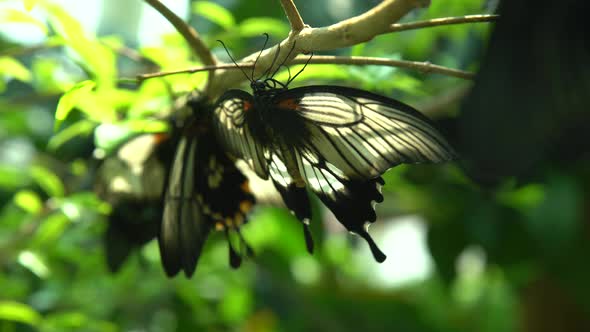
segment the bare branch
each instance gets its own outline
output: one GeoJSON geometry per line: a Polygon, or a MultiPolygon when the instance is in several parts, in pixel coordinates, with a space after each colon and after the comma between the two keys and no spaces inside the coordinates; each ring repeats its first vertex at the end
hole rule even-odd
{"type": "MultiPolygon", "coordinates": [[[[416,70],[425,73],[435,73],[465,79],[474,79],[474,73],[469,72],[433,64],[429,62],[421,62],[370,57],[361,57],[323,56],[314,56],[309,63],[312,64],[332,64],[355,65],[378,65],[405,68],[416,70]]],[[[298,56],[289,63],[294,64],[302,64],[308,61],[308,56],[298,56]]]]}
{"type": "Polygon", "coordinates": [[[291,27],[292,34],[297,34],[304,29],[305,25],[300,15],[296,6],[292,0],[281,0],[281,4],[290,23],[291,27]]]}
{"type": "MultiPolygon", "coordinates": [[[[282,63],[289,63],[297,54],[335,49],[355,45],[370,40],[377,35],[389,32],[390,26],[414,8],[427,5],[430,1],[420,0],[385,0],[374,8],[358,16],[340,22],[327,27],[315,28],[304,28],[298,35],[292,35],[280,43],[281,53],[286,55],[295,42],[297,44],[288,59],[281,56],[274,66],[278,66],[282,63]]],[[[236,71],[222,71],[217,72],[215,79],[211,83],[209,91],[210,96],[214,98],[220,94],[228,87],[235,86],[245,78],[236,71]]],[[[261,73],[271,65],[277,46],[269,48],[262,52],[257,64],[256,72],[261,73]]],[[[242,62],[253,62],[258,54],[258,51],[244,58],[242,62]]]]}
{"type": "MultiPolygon", "coordinates": [[[[239,69],[235,64],[231,63],[232,64],[222,64],[196,67],[192,68],[178,70],[157,72],[145,74],[137,75],[137,82],[140,83],[147,79],[172,75],[179,74],[193,73],[205,71],[211,71],[219,69],[231,70],[234,69],[238,70],[239,69]]],[[[239,63],[238,65],[243,69],[253,67],[253,63],[239,63]]]]}
{"type": "Polygon", "coordinates": [[[166,18],[183,37],[202,62],[206,65],[216,65],[218,61],[205,44],[196,30],[183,21],[183,20],[158,0],[144,0],[146,2],[166,18]]]}
{"type": "Polygon", "coordinates": [[[460,24],[482,22],[491,22],[496,21],[499,17],[499,15],[489,15],[485,14],[483,15],[471,15],[456,17],[452,17],[438,18],[429,20],[406,23],[392,24],[390,27],[389,32],[396,32],[408,30],[417,29],[428,27],[432,27],[445,25],[460,24]]]}

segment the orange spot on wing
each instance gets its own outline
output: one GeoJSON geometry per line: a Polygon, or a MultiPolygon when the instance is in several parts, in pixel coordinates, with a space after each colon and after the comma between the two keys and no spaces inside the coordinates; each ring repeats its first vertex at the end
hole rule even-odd
{"type": "Polygon", "coordinates": [[[298,102],[294,99],[285,99],[281,101],[278,104],[279,107],[285,109],[289,109],[294,110],[298,108],[299,106],[298,102]]]}
{"type": "Polygon", "coordinates": [[[245,112],[249,111],[252,107],[253,106],[252,103],[251,103],[247,101],[243,101],[243,108],[245,112]]]}
{"type": "Polygon", "coordinates": [[[252,207],[252,203],[249,201],[245,200],[241,202],[240,203],[240,211],[245,214],[249,212],[249,211],[252,207]]]}
{"type": "Polygon", "coordinates": [[[165,141],[170,138],[170,135],[167,133],[157,133],[155,134],[154,135],[154,140],[156,144],[159,144],[165,141]]]}
{"type": "Polygon", "coordinates": [[[246,193],[250,193],[251,191],[249,184],[249,183],[247,180],[243,182],[240,186],[241,190],[246,193]]]}

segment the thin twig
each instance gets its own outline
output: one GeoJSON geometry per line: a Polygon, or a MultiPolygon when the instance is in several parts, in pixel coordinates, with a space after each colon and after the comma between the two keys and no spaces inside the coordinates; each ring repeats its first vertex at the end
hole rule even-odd
{"type": "MultiPolygon", "coordinates": [[[[222,64],[196,67],[192,68],[178,70],[166,71],[144,74],[138,75],[136,79],[137,79],[138,84],[147,79],[166,76],[171,75],[180,74],[193,73],[205,71],[212,71],[220,69],[239,69],[235,64],[231,63],[232,64],[222,64]]],[[[238,66],[244,69],[253,67],[253,63],[239,63],[238,66]]]]}
{"type": "Polygon", "coordinates": [[[406,23],[392,24],[390,27],[389,32],[396,32],[421,28],[455,24],[460,24],[482,22],[491,22],[496,21],[499,17],[499,15],[487,14],[482,15],[471,15],[456,17],[451,17],[439,18],[428,20],[406,23]]]}
{"type": "MultiPolygon", "coordinates": [[[[353,65],[379,65],[413,69],[425,73],[434,73],[466,79],[473,79],[474,74],[470,72],[460,70],[437,65],[427,62],[421,62],[402,60],[398,60],[369,57],[362,57],[326,56],[316,55],[309,60],[309,56],[299,56],[292,60],[289,64],[303,64],[309,61],[310,64],[330,64],[353,65]]],[[[193,73],[211,70],[230,69],[240,69],[233,64],[222,64],[214,66],[204,66],[185,69],[144,74],[136,76],[139,83],[147,79],[177,74],[193,73]]],[[[242,69],[254,67],[252,62],[238,64],[242,69]]]]}
{"type": "MultiPolygon", "coordinates": [[[[474,73],[469,72],[433,64],[429,62],[422,62],[390,59],[371,57],[349,56],[351,57],[339,56],[326,56],[316,55],[308,62],[311,64],[331,64],[354,65],[375,65],[388,66],[412,69],[425,73],[435,73],[465,79],[474,79],[474,73]]],[[[294,64],[302,64],[308,61],[309,56],[298,56],[289,63],[294,64]]]]}
{"type": "Polygon", "coordinates": [[[291,27],[291,31],[294,35],[300,32],[300,31],[304,29],[305,25],[302,18],[299,13],[297,8],[293,1],[294,0],[281,0],[281,4],[290,23],[291,27]]]}
{"type": "Polygon", "coordinates": [[[166,18],[183,37],[202,62],[206,65],[215,65],[219,62],[210,51],[196,30],[190,26],[158,0],[144,0],[146,2],[166,18]]]}

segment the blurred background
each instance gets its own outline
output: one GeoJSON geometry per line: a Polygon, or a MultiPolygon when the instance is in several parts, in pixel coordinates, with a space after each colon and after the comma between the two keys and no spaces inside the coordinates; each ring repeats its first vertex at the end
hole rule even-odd
{"type": "MultiPolygon", "coordinates": [[[[329,53],[424,61],[479,73],[474,81],[379,66],[309,65],[292,85],[333,84],[362,88],[407,102],[434,119],[463,158],[449,165],[399,166],[385,173],[384,202],[377,207],[379,218],[370,231],[389,259],[378,265],[364,243],[349,233],[314,199],[316,254],[307,254],[299,223],[284,209],[260,204],[242,231],[257,255],[235,270],[229,268],[226,243],[221,233],[210,236],[193,278],[167,278],[161,268],[157,242],[152,240],[159,221],[157,200],[122,202],[96,195],[104,156],[114,156],[122,143],[142,133],[160,133],[170,128],[163,118],[175,99],[204,84],[206,74],[183,74],[148,80],[139,86],[129,80],[141,73],[188,68],[199,64],[182,39],[159,14],[139,0],[34,1],[5,0],[0,3],[0,331],[528,331],[590,331],[590,267],[585,258],[590,251],[590,119],[588,108],[590,44],[581,27],[588,5],[577,2],[465,0],[433,1],[429,8],[412,11],[403,21],[472,14],[501,13],[501,21],[429,28],[382,35],[369,42],[329,53]]],[[[262,48],[264,31],[274,44],[288,36],[289,26],[278,0],[263,4],[240,0],[210,1],[168,0],[163,2],[195,27],[220,59],[230,60],[216,41],[222,39],[238,59],[262,48]]],[[[315,28],[360,14],[380,1],[340,0],[296,0],[304,21],[315,28]]]]}

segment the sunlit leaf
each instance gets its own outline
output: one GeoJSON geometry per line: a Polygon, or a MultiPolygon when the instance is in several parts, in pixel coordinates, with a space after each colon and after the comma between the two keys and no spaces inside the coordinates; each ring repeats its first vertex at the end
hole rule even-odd
{"type": "Polygon", "coordinates": [[[235,20],[231,12],[225,8],[216,3],[207,1],[198,1],[193,3],[192,8],[193,13],[197,14],[213,22],[227,30],[235,26],[235,20]]]}
{"type": "Polygon", "coordinates": [[[79,22],[62,8],[56,5],[47,4],[46,7],[50,14],[49,19],[50,24],[57,34],[63,38],[66,44],[72,48],[81,58],[87,70],[93,74],[96,82],[100,86],[110,87],[114,85],[114,80],[116,77],[116,65],[114,52],[106,46],[101,44],[95,37],[87,33],[79,22]]]}
{"type": "Polygon", "coordinates": [[[290,30],[289,25],[284,21],[269,17],[256,17],[247,19],[241,22],[237,27],[238,32],[241,36],[246,37],[260,36],[264,33],[268,33],[268,34],[279,38],[283,38],[287,36],[290,30]]]}
{"type": "Polygon", "coordinates": [[[51,137],[48,143],[48,149],[55,150],[65,143],[74,138],[80,136],[87,135],[91,134],[97,124],[87,120],[81,120],[62,130],[58,133],[51,137]]]}
{"type": "Polygon", "coordinates": [[[9,57],[0,57],[0,76],[2,76],[10,78],[14,78],[24,82],[30,82],[32,78],[32,74],[31,74],[30,70],[23,65],[17,60],[13,58],[9,57]]]}
{"type": "Polygon", "coordinates": [[[48,31],[46,25],[31,15],[30,13],[8,8],[2,8],[2,11],[0,11],[0,23],[20,23],[31,24],[39,28],[46,35],[48,31]]]}
{"type": "Polygon", "coordinates": [[[17,206],[31,214],[35,214],[41,211],[43,205],[41,200],[38,195],[34,192],[28,190],[24,190],[17,193],[14,197],[14,201],[17,206]]]}
{"type": "Polygon", "coordinates": [[[73,74],[71,75],[64,75],[61,66],[62,65],[58,59],[45,57],[37,57],[32,60],[32,69],[34,76],[33,84],[36,90],[37,90],[41,93],[53,94],[66,91],[78,81],[80,80],[78,76],[73,74]]]}
{"type": "Polygon", "coordinates": [[[56,110],[55,115],[55,119],[54,130],[57,131],[61,124],[67,117],[71,110],[73,110],[81,98],[83,98],[88,95],[90,91],[94,88],[96,84],[94,81],[87,80],[81,82],[77,84],[69,90],[61,97],[56,110]]]}
{"type": "Polygon", "coordinates": [[[27,11],[31,11],[34,7],[37,4],[38,0],[23,0],[25,8],[27,11]]]}
{"type": "Polygon", "coordinates": [[[30,171],[33,179],[49,196],[54,197],[62,197],[65,192],[64,186],[59,177],[54,173],[48,169],[40,166],[32,166],[30,171]]]}
{"type": "Polygon", "coordinates": [[[28,305],[22,303],[10,301],[0,301],[0,320],[4,320],[18,322],[28,324],[33,326],[37,326],[42,320],[41,315],[28,305]]]}
{"type": "Polygon", "coordinates": [[[18,258],[18,262],[23,266],[40,278],[46,278],[50,273],[49,269],[42,259],[39,255],[33,252],[29,251],[24,251],[19,254],[18,258]]]}

